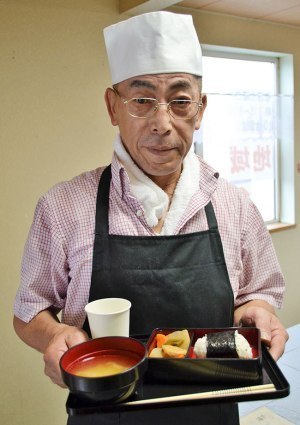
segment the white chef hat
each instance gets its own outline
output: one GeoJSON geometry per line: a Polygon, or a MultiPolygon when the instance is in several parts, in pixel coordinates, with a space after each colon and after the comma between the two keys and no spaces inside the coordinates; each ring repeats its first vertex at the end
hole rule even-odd
{"type": "Polygon", "coordinates": [[[198,76],[202,76],[202,54],[200,44],[193,23],[192,16],[161,11],[139,15],[110,26],[104,29],[104,36],[109,62],[112,80],[113,85],[132,77],[150,74],[173,73],[186,73],[193,74],[198,76]]]}

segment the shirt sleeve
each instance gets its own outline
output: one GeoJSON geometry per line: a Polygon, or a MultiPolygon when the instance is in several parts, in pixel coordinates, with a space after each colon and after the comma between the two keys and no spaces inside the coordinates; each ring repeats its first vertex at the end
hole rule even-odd
{"type": "Polygon", "coordinates": [[[68,270],[67,259],[64,247],[64,241],[53,212],[48,204],[46,195],[39,200],[36,208],[33,221],[25,246],[22,263],[21,274],[21,282],[15,299],[14,310],[15,315],[24,322],[28,322],[34,318],[40,311],[52,307],[56,312],[60,311],[64,307],[68,283],[68,270]]]}
{"type": "Polygon", "coordinates": [[[283,277],[275,251],[271,237],[257,208],[250,200],[242,233],[241,249],[242,269],[239,279],[239,289],[236,301],[236,306],[240,305],[248,301],[256,299],[263,300],[271,304],[276,308],[280,308],[282,305],[285,283],[283,277]]]}

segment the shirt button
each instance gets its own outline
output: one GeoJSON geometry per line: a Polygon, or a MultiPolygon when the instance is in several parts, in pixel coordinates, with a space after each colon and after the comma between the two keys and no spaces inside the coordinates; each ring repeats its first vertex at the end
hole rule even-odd
{"type": "Polygon", "coordinates": [[[140,217],[143,215],[143,211],[141,210],[137,210],[136,213],[137,216],[140,217]]]}

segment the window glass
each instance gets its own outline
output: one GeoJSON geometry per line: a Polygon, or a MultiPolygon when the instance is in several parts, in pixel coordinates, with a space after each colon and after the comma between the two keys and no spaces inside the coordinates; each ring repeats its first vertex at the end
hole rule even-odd
{"type": "Polygon", "coordinates": [[[277,133],[278,113],[277,76],[277,58],[258,59],[203,56],[203,93],[207,93],[208,103],[200,131],[195,134],[195,150],[225,178],[234,184],[245,188],[259,209],[266,223],[278,220],[277,159],[277,133]]]}

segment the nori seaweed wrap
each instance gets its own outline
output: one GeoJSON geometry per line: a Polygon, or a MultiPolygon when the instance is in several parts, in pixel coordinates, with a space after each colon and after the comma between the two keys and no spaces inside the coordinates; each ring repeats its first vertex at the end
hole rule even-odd
{"type": "Polygon", "coordinates": [[[236,346],[235,337],[234,331],[226,331],[222,332],[219,332],[207,334],[207,350],[206,357],[223,357],[238,358],[236,346]]]}

